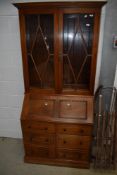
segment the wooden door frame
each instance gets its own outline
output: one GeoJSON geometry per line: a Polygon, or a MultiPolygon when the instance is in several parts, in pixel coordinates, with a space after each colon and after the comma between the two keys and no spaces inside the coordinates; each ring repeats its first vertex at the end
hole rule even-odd
{"type": "MultiPolygon", "coordinates": [[[[85,90],[88,91],[89,91],[90,94],[93,94],[94,90],[95,77],[96,71],[97,56],[98,46],[99,33],[100,23],[100,11],[101,13],[100,9],[96,8],[97,9],[93,8],[89,9],[89,8],[82,9],[81,7],[81,9],[77,8],[71,8],[65,9],[67,8],[63,8],[61,9],[60,7],[59,12],[59,37],[60,35],[59,42],[60,50],[64,49],[63,48],[62,34],[63,32],[63,16],[64,14],[81,13],[93,13],[94,15],[94,24],[93,35],[92,48],[92,52],[91,69],[89,85],[89,90],[85,90]],[[62,21],[61,19],[62,17],[62,21]]],[[[63,74],[63,61],[62,59],[61,64],[59,67],[59,81],[60,91],[62,92],[63,89],[62,84],[63,80],[62,82],[63,74]]]]}
{"type": "MultiPolygon", "coordinates": [[[[19,9],[19,16],[20,32],[20,39],[21,43],[22,57],[23,69],[24,81],[25,89],[25,93],[29,93],[30,92],[29,75],[29,70],[27,54],[26,39],[26,28],[25,19],[25,15],[42,14],[53,14],[54,18],[54,39],[53,37],[54,43],[54,71],[55,69],[54,73],[55,85],[55,90],[58,89],[58,77],[57,79],[58,75],[57,76],[58,69],[57,71],[58,67],[57,68],[58,63],[57,58],[58,54],[57,49],[58,51],[58,37],[57,32],[58,34],[57,20],[56,9],[52,10],[41,9],[33,10],[27,10],[29,11],[25,10],[25,11],[21,9],[20,11],[19,9]]],[[[46,90],[41,90],[47,92],[48,90],[48,89],[44,89],[46,90]]],[[[51,92],[50,89],[49,90],[49,92],[51,92]]]]}

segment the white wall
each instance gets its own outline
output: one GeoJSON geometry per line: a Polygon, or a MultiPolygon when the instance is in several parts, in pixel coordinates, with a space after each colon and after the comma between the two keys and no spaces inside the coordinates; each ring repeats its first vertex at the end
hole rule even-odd
{"type": "Polygon", "coordinates": [[[116,50],[113,46],[113,40],[115,35],[116,37],[117,33],[117,0],[108,0],[108,2],[106,8],[105,22],[104,31],[104,39],[103,44],[102,59],[101,63],[100,80],[100,84],[101,84],[106,87],[108,87],[113,86],[117,62],[117,48],[116,50]]]}
{"type": "MultiPolygon", "coordinates": [[[[17,9],[12,5],[12,2],[24,2],[35,1],[33,0],[29,0],[25,1],[21,0],[17,0],[13,1],[9,0],[0,0],[0,136],[7,137],[13,137],[18,138],[22,137],[20,123],[20,117],[23,99],[24,89],[22,70],[22,63],[21,54],[19,30],[18,15],[17,9]]],[[[97,55],[100,57],[99,59],[101,59],[101,55],[102,54],[97,55]]],[[[96,82],[98,82],[98,77],[100,76],[97,76],[97,78],[96,82]]],[[[98,68],[99,69],[100,68],[100,64],[98,68]]],[[[101,40],[100,45],[102,42],[101,40]]],[[[103,26],[102,29],[103,31],[103,26]]],[[[99,75],[99,70],[98,72],[99,75]]]]}
{"type": "Polygon", "coordinates": [[[98,49],[97,60],[96,73],[95,82],[94,93],[96,91],[99,86],[100,71],[101,67],[102,54],[103,48],[103,43],[104,31],[105,17],[106,7],[105,5],[102,9],[101,15],[100,26],[99,42],[98,49]]]}
{"type": "Polygon", "coordinates": [[[22,70],[21,53],[19,35],[18,15],[16,8],[11,5],[10,1],[6,0],[0,0],[0,136],[15,137],[21,137],[21,131],[19,119],[20,119],[21,108],[23,100],[24,89],[23,80],[22,70]]]}

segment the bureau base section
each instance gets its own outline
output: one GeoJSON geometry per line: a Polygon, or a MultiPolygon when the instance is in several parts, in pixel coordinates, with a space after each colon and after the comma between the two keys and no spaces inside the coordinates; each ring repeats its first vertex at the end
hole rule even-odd
{"type": "Polygon", "coordinates": [[[41,164],[50,165],[60,166],[73,167],[82,168],[86,168],[86,169],[90,168],[90,163],[87,161],[77,161],[69,160],[55,159],[51,159],[41,158],[35,157],[25,156],[24,158],[24,162],[27,163],[41,164]]]}

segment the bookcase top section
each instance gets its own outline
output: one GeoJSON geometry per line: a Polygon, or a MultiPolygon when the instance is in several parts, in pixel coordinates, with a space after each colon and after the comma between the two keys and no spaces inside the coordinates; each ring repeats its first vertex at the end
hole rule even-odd
{"type": "Polygon", "coordinates": [[[13,3],[13,5],[19,9],[33,8],[46,7],[44,8],[49,7],[51,6],[51,8],[55,7],[64,8],[64,7],[71,8],[77,7],[82,8],[101,8],[105,3],[106,5],[107,1],[69,1],[67,2],[31,2],[27,3],[29,2],[25,3],[13,3]]]}

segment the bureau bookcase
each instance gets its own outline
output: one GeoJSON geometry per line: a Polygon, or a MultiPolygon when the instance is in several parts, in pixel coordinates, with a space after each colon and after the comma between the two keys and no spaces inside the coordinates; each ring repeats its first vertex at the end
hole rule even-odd
{"type": "Polygon", "coordinates": [[[21,38],[22,57],[25,89],[25,95],[22,109],[21,122],[25,152],[25,156],[24,158],[25,162],[46,164],[88,168],[90,164],[93,120],[93,95],[95,78],[98,42],[99,33],[100,15],[101,7],[106,3],[101,1],[99,2],[46,2],[24,3],[19,3],[13,4],[19,9],[19,15],[21,38]]]}

